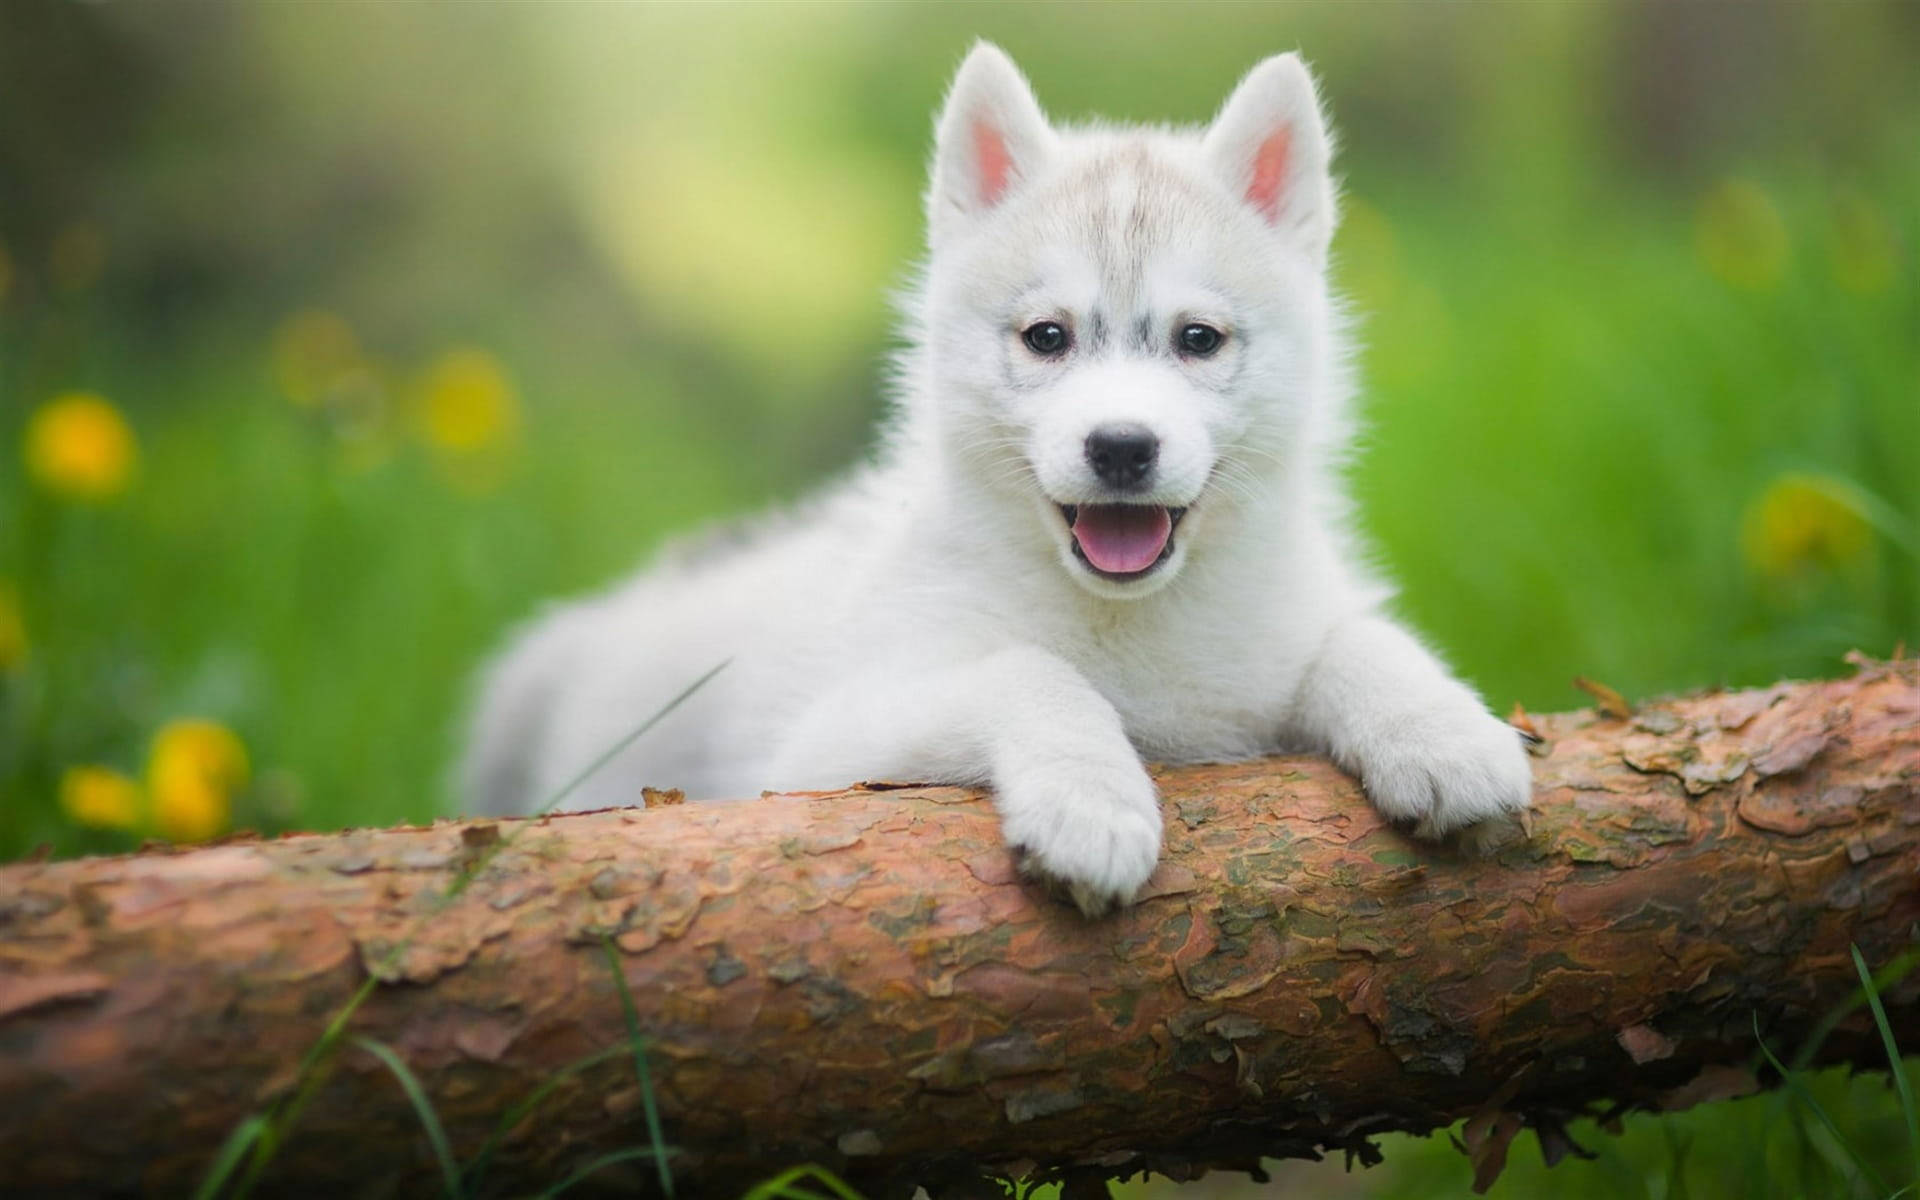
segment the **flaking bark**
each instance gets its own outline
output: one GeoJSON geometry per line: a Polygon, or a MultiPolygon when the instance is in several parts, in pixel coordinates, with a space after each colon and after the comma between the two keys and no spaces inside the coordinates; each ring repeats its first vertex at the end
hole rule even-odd
{"type": "MultiPolygon", "coordinates": [[[[321,835],[0,869],[0,1190],[188,1191],[234,1124],[287,1092],[303,1054],[371,971],[383,980],[350,1025],[395,1047],[425,1084],[458,1151],[471,1156],[506,1109],[563,1066],[625,1039],[621,1003],[601,944],[610,939],[637,1005],[682,1195],[723,1194],[786,1165],[810,1161],[840,1169],[878,1195],[903,1194],[916,1180],[958,1195],[978,1167],[1169,1171],[1360,1146],[1371,1132],[1427,1129],[1468,1115],[1509,1136],[1521,1119],[1553,1138],[1561,1121],[1595,1105],[1675,1106],[1752,1086],[1754,1014],[1775,1047],[1790,1048],[1856,987],[1849,943],[1878,965],[1913,943],[1920,903],[1920,669],[1868,663],[1851,679],[1659,702],[1622,721],[1588,712],[1534,719],[1544,737],[1531,835],[1480,861],[1415,843],[1385,827],[1348,778],[1316,759],[1282,759],[1163,771],[1165,859],[1135,908],[1092,923],[1017,878],[988,803],[965,789],[914,787],[321,835]]],[[[435,1190],[437,1177],[417,1120],[391,1075],[364,1051],[345,1049],[276,1163],[262,1194],[435,1190]]],[[[488,1180],[501,1191],[551,1184],[597,1154],[646,1142],[631,1059],[615,1055],[566,1082],[512,1137],[488,1180]]],[[[1920,987],[1909,977],[1883,998],[1904,1044],[1920,1044],[1920,987]]],[[[1879,1062],[1859,1019],[1841,1024],[1823,1054],[1879,1062]]],[[[622,1182],[647,1186],[644,1162],[622,1182]]]]}

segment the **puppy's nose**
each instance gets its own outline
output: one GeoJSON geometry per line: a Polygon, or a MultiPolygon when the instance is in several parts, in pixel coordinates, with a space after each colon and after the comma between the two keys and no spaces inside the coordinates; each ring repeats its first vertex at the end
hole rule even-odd
{"type": "Polygon", "coordinates": [[[1086,459],[1098,478],[1110,486],[1126,489],[1140,487],[1152,473],[1158,455],[1158,438],[1143,426],[1131,424],[1115,424],[1098,427],[1087,438],[1085,444],[1086,459]]]}

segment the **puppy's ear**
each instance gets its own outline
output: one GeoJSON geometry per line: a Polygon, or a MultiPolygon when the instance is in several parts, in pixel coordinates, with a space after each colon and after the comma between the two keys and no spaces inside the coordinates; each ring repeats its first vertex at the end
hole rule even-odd
{"type": "Polygon", "coordinates": [[[1009,193],[1036,175],[1053,149],[1055,136],[1020,71],[1000,48],[983,41],[975,45],[956,74],[938,123],[936,147],[927,203],[930,240],[936,246],[1003,201],[1009,193]]]}
{"type": "Polygon", "coordinates": [[[1323,262],[1334,226],[1334,192],[1330,172],[1331,143],[1316,97],[1314,81],[1299,56],[1291,53],[1266,58],[1246,76],[1227,101],[1205,135],[1204,151],[1213,169],[1232,191],[1273,227],[1296,241],[1323,262]]]}

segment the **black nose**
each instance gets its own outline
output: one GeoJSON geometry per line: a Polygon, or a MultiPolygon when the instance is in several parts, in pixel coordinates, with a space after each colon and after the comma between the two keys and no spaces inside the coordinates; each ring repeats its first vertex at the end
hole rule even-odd
{"type": "Polygon", "coordinates": [[[1158,455],[1158,438],[1152,433],[1139,425],[1117,424],[1097,428],[1086,438],[1085,451],[1088,462],[1099,479],[1115,488],[1133,488],[1141,486],[1152,473],[1158,455]]]}

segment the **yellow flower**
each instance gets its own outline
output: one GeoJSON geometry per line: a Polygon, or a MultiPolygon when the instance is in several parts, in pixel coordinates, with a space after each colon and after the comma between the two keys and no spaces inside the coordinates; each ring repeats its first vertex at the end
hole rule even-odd
{"type": "Polygon", "coordinates": [[[68,499],[95,502],[111,499],[128,487],[136,465],[138,449],[134,434],[118,410],[97,394],[82,392],[65,393],[44,404],[32,417],[25,432],[24,457],[28,475],[48,491],[68,499]]]}
{"type": "Polygon", "coordinates": [[[456,454],[468,454],[504,446],[518,433],[519,407],[514,387],[503,365],[492,354],[480,348],[463,347],[445,353],[429,367],[421,393],[421,418],[424,437],[437,449],[456,454]]]}
{"type": "Polygon", "coordinates": [[[186,719],[168,723],[154,738],[148,764],[148,784],[156,826],[162,835],[176,842],[201,841],[223,832],[230,824],[232,796],[244,786],[250,774],[246,752],[238,737],[226,727],[208,720],[186,719]]]}
{"type": "Polygon", "coordinates": [[[1797,473],[1780,476],[1750,504],[1744,518],[1741,542],[1744,555],[1751,568],[1770,578],[1783,579],[1799,575],[1812,568],[1833,568],[1860,560],[1870,545],[1870,526],[1852,489],[1841,480],[1797,473]]]}
{"type": "Polygon", "coordinates": [[[128,830],[138,825],[140,814],[140,793],[138,784],[125,774],[104,766],[82,765],[67,768],[61,777],[59,797],[61,808],[72,821],[87,828],[128,830]]]}
{"type": "Polygon", "coordinates": [[[28,650],[28,643],[22,611],[16,592],[6,581],[0,579],[0,672],[4,672],[18,665],[25,660],[28,650]]]}
{"type": "Polygon", "coordinates": [[[1709,270],[1727,284],[1749,290],[1769,290],[1780,282],[1789,259],[1790,247],[1785,223],[1770,197],[1758,185],[1746,180],[1726,180],[1703,196],[1696,217],[1695,238],[1697,250],[1709,270]]]}
{"type": "Polygon", "coordinates": [[[304,309],[280,324],[273,337],[272,359],[277,382],[289,399],[304,407],[318,406],[343,379],[364,368],[363,354],[351,326],[338,313],[317,309],[304,309]]]}

